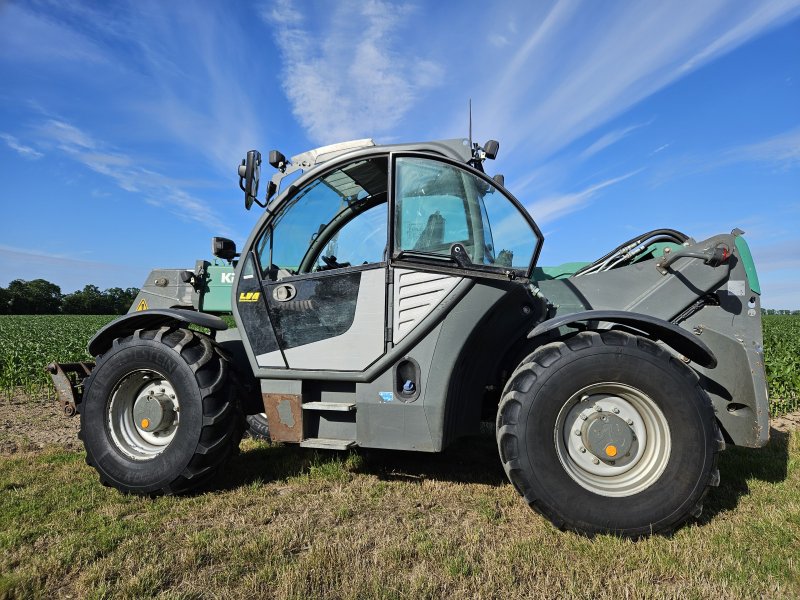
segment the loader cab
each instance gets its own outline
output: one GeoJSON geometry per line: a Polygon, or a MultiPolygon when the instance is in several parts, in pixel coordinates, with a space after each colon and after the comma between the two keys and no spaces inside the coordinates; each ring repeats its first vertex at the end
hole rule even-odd
{"type": "Polygon", "coordinates": [[[395,347],[464,279],[510,279],[529,276],[542,242],[542,234],[518,202],[492,180],[459,157],[403,147],[353,152],[307,171],[270,206],[243,251],[233,298],[234,314],[252,349],[251,363],[258,377],[301,377],[293,371],[313,371],[312,378],[325,374],[362,374],[381,361],[390,362],[395,347]],[[403,298],[401,278],[439,282],[432,293],[425,284],[417,287],[425,292],[417,296],[410,287],[403,298]]]}

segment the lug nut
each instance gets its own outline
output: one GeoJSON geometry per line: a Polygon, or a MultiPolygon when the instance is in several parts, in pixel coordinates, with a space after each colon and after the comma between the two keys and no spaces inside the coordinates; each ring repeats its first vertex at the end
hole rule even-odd
{"type": "Polygon", "coordinates": [[[597,458],[593,458],[592,460],[593,464],[598,465],[599,463],[599,459],[597,458]]]}
{"type": "Polygon", "coordinates": [[[633,420],[631,419],[627,419],[627,421],[626,421],[629,426],[632,426],[633,424],[633,420]]]}
{"type": "Polygon", "coordinates": [[[610,466],[611,465],[615,465],[615,461],[611,460],[613,461],[609,461],[610,466]]]}
{"type": "Polygon", "coordinates": [[[585,453],[586,452],[586,448],[582,446],[579,448],[579,452],[581,453],[585,453]]]}
{"type": "Polygon", "coordinates": [[[588,417],[584,414],[580,414],[580,419],[584,421],[587,420],[588,417]]]}
{"type": "Polygon", "coordinates": [[[594,406],[594,410],[598,412],[602,412],[603,408],[598,404],[597,404],[595,405],[594,406]]]}
{"type": "Polygon", "coordinates": [[[576,436],[580,436],[581,435],[581,431],[578,429],[577,428],[574,432],[576,436]]]}
{"type": "Polygon", "coordinates": [[[615,406],[612,410],[614,414],[618,414],[620,413],[620,409],[616,407],[615,406]]]}

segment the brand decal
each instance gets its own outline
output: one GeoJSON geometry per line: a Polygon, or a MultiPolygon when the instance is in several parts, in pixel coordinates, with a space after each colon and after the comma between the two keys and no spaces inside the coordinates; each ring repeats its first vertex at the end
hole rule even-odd
{"type": "Polygon", "coordinates": [[[241,292],[239,296],[239,302],[257,302],[260,298],[260,292],[241,292]]]}
{"type": "Polygon", "coordinates": [[[221,273],[221,283],[224,284],[232,284],[234,280],[234,273],[232,272],[225,272],[221,273]]]}

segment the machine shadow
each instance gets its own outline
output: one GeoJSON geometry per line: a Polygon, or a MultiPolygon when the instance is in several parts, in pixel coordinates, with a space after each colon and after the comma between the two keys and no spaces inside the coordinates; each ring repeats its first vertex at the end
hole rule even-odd
{"type": "Polygon", "coordinates": [[[770,428],[770,442],[763,448],[728,447],[719,457],[720,483],[719,487],[711,489],[704,501],[704,510],[698,524],[703,525],[711,521],[716,515],[735,509],[742,497],[750,493],[748,481],[754,479],[775,484],[786,479],[789,456],[790,433],[770,428]]]}
{"type": "MultiPolygon", "coordinates": [[[[304,475],[336,478],[344,472],[372,475],[384,481],[418,481],[431,480],[499,486],[508,484],[497,450],[492,427],[484,426],[480,434],[461,439],[441,453],[430,453],[388,450],[360,449],[349,451],[320,451],[280,444],[258,446],[233,457],[225,471],[207,489],[228,490],[251,484],[266,483],[304,475]]],[[[750,492],[748,481],[755,479],[772,483],[783,481],[787,476],[790,434],[771,428],[769,445],[759,449],[730,447],[720,455],[719,466],[721,481],[719,487],[711,489],[704,501],[704,510],[698,522],[703,525],[713,520],[716,515],[735,509],[741,498],[750,492]]]]}
{"type": "Polygon", "coordinates": [[[320,451],[302,448],[295,445],[265,445],[248,449],[231,459],[225,471],[204,490],[229,490],[245,485],[275,481],[311,474],[328,473],[335,478],[337,470],[372,475],[386,481],[412,481],[435,480],[496,486],[508,483],[500,461],[493,432],[487,426],[477,435],[461,439],[440,453],[430,453],[388,450],[360,449],[348,451],[320,451]]]}

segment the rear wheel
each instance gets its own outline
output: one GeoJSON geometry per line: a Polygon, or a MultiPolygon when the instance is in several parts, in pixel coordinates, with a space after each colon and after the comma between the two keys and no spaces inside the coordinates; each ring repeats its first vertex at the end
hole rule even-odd
{"type": "Polygon", "coordinates": [[[179,493],[193,490],[208,480],[237,448],[244,428],[244,420],[235,399],[233,385],[229,378],[229,364],[213,341],[203,334],[189,330],[164,327],[159,330],[138,330],[131,336],[117,340],[99,360],[87,382],[81,406],[81,436],[87,452],[87,462],[97,470],[103,483],[125,492],[141,494],[179,493]]]}
{"type": "Polygon", "coordinates": [[[497,440],[506,474],[531,507],[548,517],[556,526],[588,534],[611,533],[635,537],[673,529],[701,511],[703,498],[709,486],[718,484],[717,453],[723,447],[710,401],[700,386],[696,374],[651,341],[621,332],[609,331],[601,333],[585,332],[563,342],[548,344],[524,359],[512,375],[503,393],[497,420],[497,440]]]}

